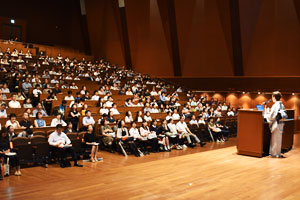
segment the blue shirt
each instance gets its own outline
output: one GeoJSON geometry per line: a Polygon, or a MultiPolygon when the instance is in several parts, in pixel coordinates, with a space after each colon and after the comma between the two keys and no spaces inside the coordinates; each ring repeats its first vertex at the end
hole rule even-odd
{"type": "Polygon", "coordinates": [[[90,117],[86,116],[83,118],[83,124],[89,124],[93,123],[94,125],[95,122],[93,118],[94,117],[90,117]]]}
{"type": "Polygon", "coordinates": [[[44,127],[45,125],[45,121],[42,119],[36,119],[36,121],[38,125],[38,127],[44,127]]]}

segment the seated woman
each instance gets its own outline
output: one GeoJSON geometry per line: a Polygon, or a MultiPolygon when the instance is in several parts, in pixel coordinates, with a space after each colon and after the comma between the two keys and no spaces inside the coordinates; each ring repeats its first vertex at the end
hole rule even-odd
{"type": "Polygon", "coordinates": [[[147,120],[146,122],[145,120],[140,128],[140,132],[141,136],[145,139],[143,140],[148,140],[148,142],[150,142],[152,149],[151,149],[153,153],[155,153],[159,152],[159,148],[158,141],[157,137],[156,132],[151,132],[149,127],[148,126],[147,120]]]}
{"type": "Polygon", "coordinates": [[[88,105],[86,104],[84,104],[81,110],[81,115],[84,116],[85,116],[85,114],[88,109],[88,105]]]}
{"type": "Polygon", "coordinates": [[[34,126],[37,127],[45,127],[46,125],[44,118],[43,120],[42,117],[43,116],[41,112],[37,112],[36,115],[36,119],[34,121],[34,126]]]}
{"type": "Polygon", "coordinates": [[[99,111],[101,115],[105,115],[104,114],[108,115],[109,113],[109,108],[108,110],[106,106],[105,103],[99,111]]]}
{"type": "Polygon", "coordinates": [[[24,102],[23,107],[26,108],[33,108],[32,104],[31,103],[31,99],[29,98],[25,99],[24,102]]]}
{"type": "Polygon", "coordinates": [[[228,127],[224,125],[224,123],[219,119],[221,118],[217,118],[217,121],[215,123],[216,127],[221,129],[224,136],[224,142],[228,137],[229,131],[228,127]]]}
{"type": "MultiPolygon", "coordinates": [[[[151,124],[150,129],[151,133],[155,133],[157,136],[159,140],[159,144],[160,142],[163,146],[163,149],[161,150],[166,151],[171,151],[170,145],[169,144],[169,140],[166,134],[165,135],[165,131],[161,131],[163,130],[161,128],[157,126],[157,120],[154,120],[151,124]]],[[[166,121],[165,119],[164,121],[166,121]]]]}
{"type": "Polygon", "coordinates": [[[62,118],[62,114],[60,113],[59,112],[56,116],[56,118],[53,118],[51,124],[52,127],[56,127],[56,125],[60,124],[64,127],[67,126],[66,122],[64,122],[64,120],[62,118]]]}
{"type": "MultiPolygon", "coordinates": [[[[9,157],[9,165],[15,168],[15,175],[17,176],[21,176],[20,166],[20,162],[18,157],[17,155],[13,155],[13,152],[11,152],[9,136],[7,131],[8,130],[4,129],[1,131],[0,140],[0,158],[3,158],[4,162],[6,163],[9,157]]],[[[3,179],[2,174],[2,169],[0,166],[0,180],[2,180],[3,179]]]]}
{"type": "Polygon", "coordinates": [[[142,111],[138,111],[135,119],[135,122],[143,122],[143,112],[142,111]]]}
{"type": "Polygon", "coordinates": [[[77,130],[73,128],[73,126],[72,122],[69,121],[67,124],[67,126],[65,130],[64,129],[64,133],[67,133],[65,134],[70,133],[76,133],[77,131],[77,130]]]}
{"type": "Polygon", "coordinates": [[[109,152],[114,153],[113,147],[113,143],[115,136],[115,131],[114,133],[112,129],[109,125],[109,121],[108,120],[104,120],[102,121],[101,122],[102,124],[101,129],[101,133],[104,137],[102,138],[104,145],[104,146],[108,147],[109,152]]]}
{"type": "Polygon", "coordinates": [[[152,120],[151,115],[149,111],[147,111],[144,117],[144,121],[149,122],[153,121],[152,120]]]}
{"type": "Polygon", "coordinates": [[[131,125],[131,127],[129,131],[130,136],[133,137],[135,142],[138,147],[139,152],[141,156],[145,154],[146,155],[150,153],[147,150],[147,138],[141,136],[136,124],[136,122],[132,122],[131,125]]]}
{"type": "Polygon", "coordinates": [[[214,124],[214,119],[212,118],[211,117],[208,123],[208,126],[210,130],[214,133],[217,139],[217,143],[223,142],[225,141],[224,138],[223,134],[221,129],[217,127],[215,123],[214,124]]]}
{"type": "Polygon", "coordinates": [[[115,123],[116,121],[114,117],[113,118],[113,113],[111,112],[110,111],[107,117],[107,121],[108,119],[109,123],[115,123]]]}
{"type": "Polygon", "coordinates": [[[127,111],[125,115],[126,115],[125,118],[125,123],[129,123],[133,122],[133,117],[131,111],[127,111]]]}
{"type": "Polygon", "coordinates": [[[132,154],[133,154],[137,157],[141,156],[137,148],[135,143],[134,142],[134,138],[133,136],[129,136],[129,133],[127,127],[126,128],[124,120],[122,120],[118,122],[117,135],[118,143],[122,149],[123,150],[124,150],[122,144],[123,143],[129,144],[128,145],[129,147],[132,154]]]}
{"type": "Polygon", "coordinates": [[[84,135],[84,143],[89,146],[91,146],[91,154],[90,156],[91,162],[95,162],[98,161],[97,157],[98,147],[98,143],[96,143],[96,140],[94,132],[93,127],[94,126],[90,125],[87,128],[87,130],[84,135]]]}
{"type": "MultiPolygon", "coordinates": [[[[165,133],[169,136],[170,142],[171,144],[175,145],[177,150],[180,150],[188,147],[184,144],[184,140],[185,136],[184,135],[177,132],[177,128],[175,123],[173,119],[170,119],[169,118],[167,128],[168,126],[168,132],[165,133]]],[[[167,122],[163,122],[163,124],[165,127],[165,123],[167,122]]]]}
{"type": "Polygon", "coordinates": [[[73,129],[77,131],[78,129],[79,120],[80,114],[77,110],[77,106],[74,104],[73,104],[69,113],[68,117],[71,123],[72,123],[73,129]]]}

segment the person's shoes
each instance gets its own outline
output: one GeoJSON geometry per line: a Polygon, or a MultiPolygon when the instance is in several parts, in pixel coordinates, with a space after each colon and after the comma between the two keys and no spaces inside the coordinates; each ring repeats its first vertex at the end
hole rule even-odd
{"type": "Polygon", "coordinates": [[[64,163],[62,162],[61,161],[60,166],[61,168],[65,168],[66,167],[64,163]]]}
{"type": "Polygon", "coordinates": [[[205,146],[206,143],[205,142],[201,142],[199,143],[201,147],[205,146]]]}
{"type": "Polygon", "coordinates": [[[217,143],[220,143],[220,140],[217,140],[217,143]]]}
{"type": "Polygon", "coordinates": [[[196,145],[194,143],[192,143],[188,145],[190,146],[188,147],[194,148],[196,145]]]}
{"type": "Polygon", "coordinates": [[[184,150],[185,148],[186,150],[187,146],[185,144],[182,146],[184,150]]]}
{"type": "Polygon", "coordinates": [[[286,158],[282,155],[276,155],[276,158],[286,158]]]}
{"type": "Polygon", "coordinates": [[[138,153],[133,154],[137,157],[140,157],[140,154],[138,153]]]}
{"type": "Polygon", "coordinates": [[[164,147],[164,150],[167,151],[168,151],[168,149],[165,145],[164,147]]]}
{"type": "Polygon", "coordinates": [[[115,153],[115,151],[111,149],[108,151],[111,153],[115,153]]]}
{"type": "Polygon", "coordinates": [[[44,168],[48,168],[48,164],[44,164],[44,168]]]}
{"type": "Polygon", "coordinates": [[[21,176],[21,172],[20,171],[16,171],[15,174],[15,176],[21,176]]]}
{"type": "Polygon", "coordinates": [[[3,180],[3,178],[1,174],[0,176],[0,180],[3,180]]]}
{"type": "Polygon", "coordinates": [[[84,166],[78,163],[74,163],[74,166],[78,167],[82,167],[84,166]]]}

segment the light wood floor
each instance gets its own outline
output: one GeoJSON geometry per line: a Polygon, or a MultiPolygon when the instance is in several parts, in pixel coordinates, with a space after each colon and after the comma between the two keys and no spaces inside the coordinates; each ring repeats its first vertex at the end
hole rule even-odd
{"type": "MultiPolygon", "coordinates": [[[[236,155],[235,139],[223,144],[208,144],[206,148],[197,148],[184,151],[173,151],[169,153],[160,153],[138,158],[130,156],[126,159],[120,155],[100,152],[100,155],[104,157],[104,162],[94,163],[84,163],[84,168],[68,168],[62,169],[55,165],[51,165],[48,169],[37,167],[23,169],[21,177],[11,176],[0,182],[0,199],[214,199],[229,199],[244,200],[248,199],[259,200],[300,199],[300,142],[296,142],[294,149],[286,154],[285,159],[258,158],[236,155]]],[[[295,138],[300,141],[300,134],[295,138]]]]}

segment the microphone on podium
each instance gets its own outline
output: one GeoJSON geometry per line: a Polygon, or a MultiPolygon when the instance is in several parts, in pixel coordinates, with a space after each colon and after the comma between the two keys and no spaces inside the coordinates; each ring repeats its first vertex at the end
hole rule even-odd
{"type": "Polygon", "coordinates": [[[269,99],[269,100],[262,103],[262,104],[266,104],[271,102],[271,99],[269,99]]]}

